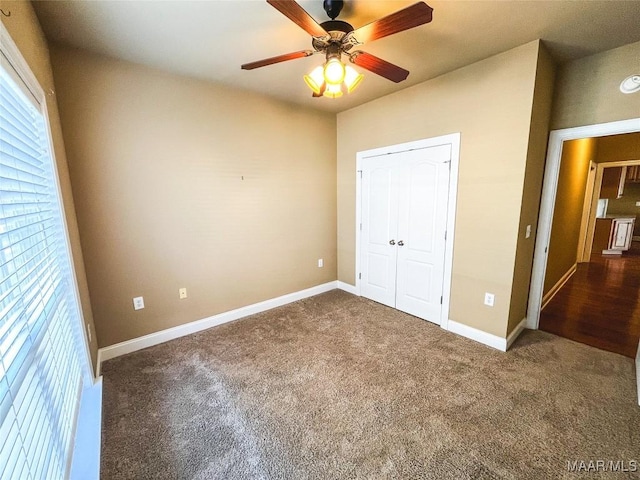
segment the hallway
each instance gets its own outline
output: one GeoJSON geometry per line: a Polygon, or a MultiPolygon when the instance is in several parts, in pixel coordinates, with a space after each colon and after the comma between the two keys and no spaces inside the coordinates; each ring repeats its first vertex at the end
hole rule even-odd
{"type": "Polygon", "coordinates": [[[541,312],[539,329],[605,350],[635,358],[640,336],[640,245],[634,241],[634,248],[621,256],[611,256],[593,255],[590,263],[579,263],[576,272],[541,312]]]}

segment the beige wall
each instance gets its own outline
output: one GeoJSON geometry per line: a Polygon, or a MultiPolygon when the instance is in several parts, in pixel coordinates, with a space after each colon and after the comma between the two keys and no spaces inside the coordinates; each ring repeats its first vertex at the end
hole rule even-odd
{"type": "Polygon", "coordinates": [[[548,293],[553,287],[577,262],[577,252],[587,179],[590,161],[596,159],[597,145],[597,140],[592,138],[564,141],[559,174],[549,247],[547,266],[544,283],[543,294],[548,293]]]}
{"type": "Polygon", "coordinates": [[[515,262],[507,334],[511,333],[526,316],[527,312],[529,292],[541,193],[545,162],[556,66],[546,48],[542,47],[539,52],[538,64],[536,75],[534,95],[523,191],[515,262]],[[529,238],[526,237],[526,228],[531,225],[531,233],[529,238]]]}
{"type": "Polygon", "coordinates": [[[640,160],[640,132],[633,133],[600,137],[598,140],[598,145],[596,163],[602,163],[633,160],[640,160]]]}
{"type": "Polygon", "coordinates": [[[450,319],[502,337],[506,337],[519,227],[539,49],[540,44],[536,41],[339,114],[338,121],[338,279],[351,284],[355,284],[355,158],[359,151],[457,132],[461,132],[461,148],[455,233],[450,319]],[[496,294],[495,306],[491,308],[483,305],[484,291],[496,294]]]}
{"type": "Polygon", "coordinates": [[[558,73],[551,126],[551,130],[603,123],[640,117],[640,94],[622,94],[618,88],[622,80],[632,74],[637,74],[640,56],[640,42],[638,42],[570,62],[559,68],[558,73]]]}
{"type": "MultiPolygon", "coordinates": [[[[70,182],[64,143],[62,135],[56,94],[47,96],[47,106],[53,142],[54,153],[61,186],[63,204],[70,240],[75,272],[77,278],[83,315],[86,326],[91,332],[92,341],[88,342],[93,365],[96,365],[97,353],[97,345],[93,318],[79,237],[73,197],[70,182]]],[[[0,7],[6,12],[10,12],[10,17],[0,15],[0,18],[45,92],[56,92],[50,63],[49,52],[46,41],[30,2],[24,1],[8,1],[1,0],[0,7]]]]}
{"type": "Polygon", "coordinates": [[[53,45],[52,59],[71,174],[91,296],[100,346],[105,346],[313,286],[336,279],[336,168],[335,115],[310,112],[262,96],[53,45]],[[131,298],[143,295],[146,309],[134,311],[131,298]],[[178,288],[188,288],[188,299],[178,300],[178,288]],[[317,259],[324,258],[324,268],[317,268],[317,259]]]}

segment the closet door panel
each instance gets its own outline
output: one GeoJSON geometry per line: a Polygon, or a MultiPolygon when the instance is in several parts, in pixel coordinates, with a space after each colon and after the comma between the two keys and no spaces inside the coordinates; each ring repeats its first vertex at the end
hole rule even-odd
{"type": "Polygon", "coordinates": [[[441,301],[443,290],[445,246],[449,175],[450,145],[445,145],[406,153],[405,166],[400,171],[398,200],[399,206],[396,308],[432,322],[439,323],[442,306],[441,301]]]}
{"type": "Polygon", "coordinates": [[[366,297],[395,308],[397,249],[395,245],[398,217],[398,210],[397,183],[398,173],[394,164],[386,159],[370,159],[363,173],[362,212],[361,257],[361,268],[362,272],[361,294],[366,297]]]}

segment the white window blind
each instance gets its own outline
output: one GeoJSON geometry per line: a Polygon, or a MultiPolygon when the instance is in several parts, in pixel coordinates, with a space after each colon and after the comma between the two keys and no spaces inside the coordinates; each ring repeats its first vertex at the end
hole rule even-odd
{"type": "Polygon", "coordinates": [[[27,86],[3,51],[0,72],[0,479],[62,479],[68,477],[79,401],[87,369],[86,351],[81,333],[79,314],[60,203],[56,173],[54,168],[43,105],[39,103],[31,85],[27,86]]]}

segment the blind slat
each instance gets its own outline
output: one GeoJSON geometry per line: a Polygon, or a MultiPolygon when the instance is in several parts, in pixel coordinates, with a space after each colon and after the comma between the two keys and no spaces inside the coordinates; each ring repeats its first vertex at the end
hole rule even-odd
{"type": "Polygon", "coordinates": [[[42,166],[42,162],[35,164],[29,158],[25,158],[15,155],[14,149],[4,142],[0,142],[0,154],[7,158],[6,164],[12,168],[19,169],[26,172],[37,174],[46,179],[46,170],[42,166]]]}
{"type": "Polygon", "coordinates": [[[11,105],[13,111],[17,114],[21,115],[23,124],[27,129],[32,122],[33,124],[34,118],[30,110],[24,107],[24,106],[13,94],[10,89],[6,88],[4,84],[0,86],[0,93],[2,96],[4,106],[5,105],[11,105]]]}
{"type": "Polygon", "coordinates": [[[44,153],[39,145],[37,132],[26,133],[23,128],[14,121],[12,123],[11,119],[3,118],[3,110],[5,109],[0,108],[0,133],[2,136],[4,142],[22,151],[31,159],[39,159],[44,153]]]}

